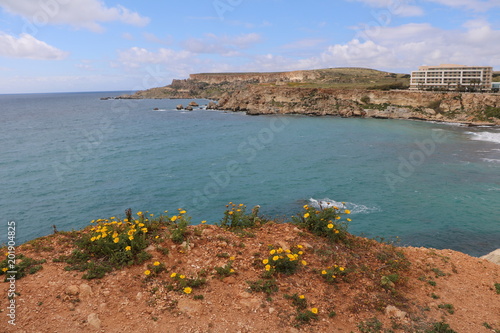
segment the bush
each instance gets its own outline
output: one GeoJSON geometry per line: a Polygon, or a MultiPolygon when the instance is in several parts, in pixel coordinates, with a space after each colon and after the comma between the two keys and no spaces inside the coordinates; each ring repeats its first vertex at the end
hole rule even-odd
{"type": "Polygon", "coordinates": [[[217,224],[222,228],[233,231],[240,232],[247,228],[252,228],[257,227],[263,224],[264,221],[265,220],[258,216],[260,206],[255,206],[250,214],[246,214],[246,206],[243,204],[236,205],[231,202],[226,206],[223,219],[217,224]]]}
{"type": "MultiPolygon", "coordinates": [[[[338,207],[316,208],[307,205],[303,205],[304,211],[297,216],[292,217],[292,223],[296,224],[298,227],[306,229],[316,235],[328,238],[331,242],[345,241],[347,238],[347,222],[351,221],[348,217],[345,221],[341,221],[341,211],[338,207]]],[[[350,214],[349,210],[345,209],[342,214],[350,214]]]]}

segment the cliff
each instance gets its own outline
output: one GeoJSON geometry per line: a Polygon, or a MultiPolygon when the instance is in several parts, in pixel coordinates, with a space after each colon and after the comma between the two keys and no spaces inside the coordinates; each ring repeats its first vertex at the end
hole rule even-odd
{"type": "Polygon", "coordinates": [[[316,89],[264,86],[254,86],[223,95],[218,102],[218,108],[223,110],[242,111],[255,115],[262,114],[303,114],[320,116],[325,115],[332,115],[346,117],[362,117],[404,119],[414,119],[434,121],[460,122],[479,125],[484,124],[491,124],[500,125],[500,111],[500,94],[465,93],[449,92],[419,92],[404,90],[395,90],[389,91],[357,89],[316,89]],[[489,116],[488,110],[494,111],[497,118],[489,116]]]}
{"type": "Polygon", "coordinates": [[[408,86],[408,75],[383,72],[369,69],[357,68],[334,68],[318,70],[268,73],[213,73],[191,74],[189,79],[173,81],[169,86],[140,91],[133,95],[121,98],[205,98],[218,100],[218,109],[237,111],[245,111],[250,114],[287,114],[332,115],[347,117],[362,117],[427,120],[434,121],[459,122],[474,125],[500,125],[500,94],[448,92],[423,92],[400,89],[408,86]]]}
{"type": "MultiPolygon", "coordinates": [[[[346,234],[344,240],[333,244],[326,239],[290,224],[277,224],[270,222],[242,229],[238,232],[210,225],[191,226],[182,230],[184,242],[180,243],[172,227],[159,220],[144,220],[149,240],[137,255],[139,262],[110,270],[100,278],[98,267],[111,259],[102,255],[103,249],[114,250],[115,261],[136,250],[139,238],[133,239],[132,247],[125,247],[121,234],[110,236],[92,248],[92,256],[81,250],[84,243],[89,249],[91,228],[82,231],[62,232],[28,242],[16,249],[18,271],[24,270],[27,274],[13,283],[0,283],[1,332],[222,332],[395,332],[449,333],[490,332],[500,328],[500,266],[455,251],[393,246],[346,234]],[[292,252],[300,257],[293,272],[290,266],[280,266],[282,271],[277,271],[278,262],[292,264],[286,259],[292,252]],[[9,290],[15,290],[15,310],[10,310],[9,290]],[[268,270],[268,262],[277,267],[268,270]],[[13,320],[15,326],[6,322],[13,320]]],[[[95,227],[107,225],[110,230],[118,225],[102,221],[95,227]]]]}

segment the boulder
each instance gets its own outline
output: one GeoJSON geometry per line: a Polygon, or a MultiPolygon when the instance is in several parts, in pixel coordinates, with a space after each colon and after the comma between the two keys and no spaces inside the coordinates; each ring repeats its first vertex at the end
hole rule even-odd
{"type": "Polygon", "coordinates": [[[183,105],[181,104],[177,105],[176,108],[177,110],[181,110],[184,109],[183,105]]]}
{"type": "Polygon", "coordinates": [[[198,107],[200,105],[194,101],[192,101],[187,105],[194,107],[198,107]]]}
{"type": "Polygon", "coordinates": [[[500,265],[500,249],[498,249],[488,254],[481,257],[479,258],[484,259],[485,259],[496,264],[500,265]]]}
{"type": "Polygon", "coordinates": [[[209,102],[206,109],[209,110],[213,110],[217,109],[217,103],[216,103],[212,101],[210,102],[209,102]]]}
{"type": "Polygon", "coordinates": [[[193,107],[191,106],[187,106],[185,109],[185,110],[190,111],[194,110],[193,109],[193,107]]]}

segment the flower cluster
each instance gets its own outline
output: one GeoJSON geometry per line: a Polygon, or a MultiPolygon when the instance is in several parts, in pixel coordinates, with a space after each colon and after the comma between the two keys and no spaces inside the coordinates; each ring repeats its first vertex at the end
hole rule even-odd
{"type": "Polygon", "coordinates": [[[351,214],[350,210],[346,209],[342,210],[337,207],[318,208],[317,209],[308,205],[303,205],[303,212],[296,216],[292,217],[292,221],[299,226],[306,229],[319,236],[326,237],[332,241],[336,242],[345,239],[347,234],[347,223],[352,220],[348,218],[344,221],[340,220],[342,219],[341,214],[351,214]]]}
{"type": "Polygon", "coordinates": [[[172,281],[172,283],[168,285],[168,289],[178,291],[185,294],[191,294],[194,288],[200,287],[206,283],[206,279],[197,277],[193,278],[186,277],[186,275],[174,272],[170,274],[170,278],[172,281]]]}
{"type": "Polygon", "coordinates": [[[166,270],[166,268],[164,264],[159,262],[160,261],[156,261],[152,264],[148,264],[147,268],[148,268],[144,273],[147,277],[154,276],[155,276],[166,270]]]}
{"type": "Polygon", "coordinates": [[[306,266],[307,262],[301,259],[304,252],[303,246],[299,244],[300,245],[295,246],[290,249],[285,250],[280,247],[275,250],[272,246],[269,252],[268,258],[262,260],[262,263],[268,276],[272,276],[275,272],[287,274],[289,275],[295,273],[297,269],[301,266],[306,266]]]}
{"type": "Polygon", "coordinates": [[[347,271],[344,267],[337,265],[332,266],[334,267],[328,267],[322,270],[321,269],[320,275],[324,278],[326,282],[331,283],[336,283],[340,280],[339,279],[347,275],[347,271]]]}

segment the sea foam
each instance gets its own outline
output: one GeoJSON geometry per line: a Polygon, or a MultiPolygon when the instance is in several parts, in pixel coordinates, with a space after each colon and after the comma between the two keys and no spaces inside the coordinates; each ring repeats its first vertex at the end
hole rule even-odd
{"type": "Polygon", "coordinates": [[[369,207],[365,205],[358,204],[349,202],[338,202],[329,198],[319,199],[310,198],[309,201],[310,205],[316,208],[326,208],[337,207],[340,209],[346,209],[350,210],[352,214],[367,214],[379,211],[382,211],[377,207],[369,207]]]}

